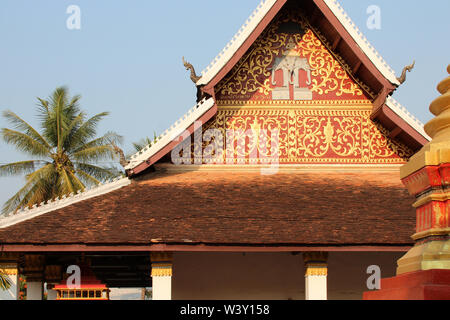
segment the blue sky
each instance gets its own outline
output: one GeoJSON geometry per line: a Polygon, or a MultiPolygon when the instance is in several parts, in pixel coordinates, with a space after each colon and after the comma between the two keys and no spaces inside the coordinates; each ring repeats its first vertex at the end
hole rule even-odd
{"type": "MultiPolygon", "coordinates": [[[[112,129],[125,137],[123,148],[128,152],[132,142],[163,131],[195,104],[195,88],[181,62],[182,55],[200,71],[219,53],[258,4],[260,0],[190,0],[157,1],[151,0],[86,0],[82,1],[48,0],[2,0],[0,6],[0,110],[11,109],[36,126],[36,97],[46,98],[57,86],[66,85],[73,94],[82,94],[81,106],[91,115],[104,111],[111,111],[110,116],[99,126],[99,134],[112,129]],[[81,30],[70,30],[66,28],[67,7],[74,4],[81,8],[81,30]]],[[[373,45],[398,74],[406,64],[416,60],[416,68],[408,76],[407,81],[393,96],[424,123],[431,118],[427,107],[437,95],[436,84],[446,76],[445,68],[450,62],[449,22],[450,0],[421,1],[411,0],[341,0],[341,4],[373,45]],[[369,30],[366,26],[368,15],[365,11],[370,4],[381,8],[381,30],[369,30]]],[[[0,180],[0,205],[16,192],[23,182],[23,178],[2,178],[0,180]]],[[[25,156],[4,143],[0,142],[1,163],[23,160],[25,156]]],[[[0,127],[9,127],[8,123],[1,118],[0,127]]]]}

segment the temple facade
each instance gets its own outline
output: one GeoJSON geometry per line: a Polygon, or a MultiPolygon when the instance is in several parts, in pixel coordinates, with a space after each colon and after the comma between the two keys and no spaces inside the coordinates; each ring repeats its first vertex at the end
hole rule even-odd
{"type": "MultiPolygon", "coordinates": [[[[130,158],[125,168],[126,176],[91,189],[27,209],[0,219],[0,263],[14,264],[20,274],[28,279],[27,299],[41,299],[44,283],[51,292],[67,275],[67,267],[83,263],[105,288],[152,288],[152,299],[362,299],[363,292],[373,289],[370,270],[379,269],[383,278],[395,276],[397,262],[415,243],[411,237],[416,227],[414,199],[400,181],[400,167],[430,140],[421,123],[391,97],[405,77],[398,77],[370,44],[335,0],[264,0],[257,8],[232,40],[200,75],[185,61],[198,92],[196,105],[177,121],[152,144],[130,158]]],[[[52,297],[64,297],[60,287],[57,294],[52,291],[52,297]]]]}

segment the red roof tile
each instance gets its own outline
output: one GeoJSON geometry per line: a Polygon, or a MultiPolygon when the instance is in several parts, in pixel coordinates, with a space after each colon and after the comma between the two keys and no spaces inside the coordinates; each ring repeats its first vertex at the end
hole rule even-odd
{"type": "Polygon", "coordinates": [[[130,185],[115,191],[71,205],[0,230],[0,244],[152,244],[156,242],[170,244],[187,242],[209,244],[238,245],[412,245],[411,237],[415,227],[415,212],[412,206],[413,200],[401,184],[398,172],[345,173],[341,172],[285,172],[274,175],[262,175],[258,172],[232,172],[194,171],[181,173],[155,172],[134,180],[130,185]]]}

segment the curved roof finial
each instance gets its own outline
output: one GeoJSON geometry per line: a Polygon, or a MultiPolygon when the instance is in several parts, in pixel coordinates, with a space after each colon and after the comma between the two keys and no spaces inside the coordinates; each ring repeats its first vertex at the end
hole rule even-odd
{"type": "Polygon", "coordinates": [[[398,82],[399,81],[401,85],[402,84],[406,81],[406,71],[411,72],[415,65],[415,59],[412,64],[404,67],[404,68],[400,77],[397,78],[398,82]]]}

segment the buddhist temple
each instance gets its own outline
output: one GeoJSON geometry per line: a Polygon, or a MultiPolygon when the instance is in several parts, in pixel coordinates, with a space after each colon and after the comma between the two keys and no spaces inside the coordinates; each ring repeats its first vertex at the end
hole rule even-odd
{"type": "Polygon", "coordinates": [[[415,198],[401,182],[400,168],[431,140],[421,123],[393,98],[395,91],[406,79],[392,70],[352,21],[337,0],[263,0],[234,37],[204,71],[197,75],[187,56],[183,61],[197,89],[197,103],[150,145],[128,159],[123,177],[77,194],[73,194],[0,218],[0,262],[14,263],[19,273],[27,277],[28,299],[41,299],[44,283],[63,299],[66,270],[82,257],[102,288],[151,288],[154,300],[265,299],[286,300],[361,299],[368,288],[371,266],[379,268],[382,279],[396,276],[397,261],[413,247],[416,225],[415,198]]]}

